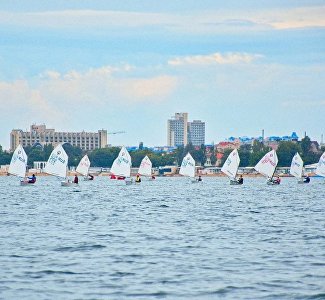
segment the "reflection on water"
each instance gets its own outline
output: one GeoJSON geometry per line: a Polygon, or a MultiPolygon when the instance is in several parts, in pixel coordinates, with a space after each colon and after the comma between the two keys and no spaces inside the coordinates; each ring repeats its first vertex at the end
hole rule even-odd
{"type": "Polygon", "coordinates": [[[79,189],[61,187],[58,179],[50,177],[39,177],[36,186],[20,187],[15,177],[0,177],[0,267],[0,299],[132,299],[177,298],[184,299],[239,298],[252,299],[263,298],[300,299],[325,297],[325,201],[325,186],[321,179],[313,179],[309,185],[299,185],[292,179],[283,179],[281,186],[266,186],[264,179],[245,179],[244,186],[230,186],[225,178],[204,178],[203,184],[192,184],[185,178],[159,178],[155,181],[144,181],[139,185],[126,186],[106,178],[97,178],[93,181],[81,182],[79,189]]]}

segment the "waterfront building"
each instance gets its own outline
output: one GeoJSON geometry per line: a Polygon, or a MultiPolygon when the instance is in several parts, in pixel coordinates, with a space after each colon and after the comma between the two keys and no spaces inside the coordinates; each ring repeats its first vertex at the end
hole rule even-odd
{"type": "Polygon", "coordinates": [[[175,116],[168,120],[167,125],[167,145],[171,147],[179,146],[188,144],[188,125],[187,127],[188,119],[188,113],[175,113],[175,116]]]}
{"type": "Polygon", "coordinates": [[[77,146],[86,151],[101,148],[107,147],[107,130],[102,129],[97,132],[56,132],[55,129],[50,129],[46,128],[46,125],[34,125],[36,124],[30,126],[30,131],[24,131],[20,129],[13,129],[10,135],[10,150],[13,151],[20,144],[24,147],[29,146],[33,146],[38,144],[42,146],[48,144],[52,144],[54,147],[58,144],[69,143],[74,146],[77,146]]]}
{"type": "Polygon", "coordinates": [[[192,144],[194,146],[200,146],[205,144],[205,122],[203,122],[200,120],[193,120],[192,122],[188,122],[188,142],[192,144]]]}
{"type": "Polygon", "coordinates": [[[200,146],[205,143],[205,123],[200,120],[195,120],[191,122],[188,121],[188,113],[175,113],[175,116],[168,120],[167,125],[167,145],[170,147],[185,146],[190,143],[195,146],[200,146]]]}

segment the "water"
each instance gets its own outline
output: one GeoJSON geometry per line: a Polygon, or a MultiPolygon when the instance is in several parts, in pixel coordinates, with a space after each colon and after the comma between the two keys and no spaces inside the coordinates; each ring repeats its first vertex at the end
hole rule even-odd
{"type": "Polygon", "coordinates": [[[321,179],[313,179],[309,185],[299,185],[292,179],[283,179],[281,186],[267,186],[263,179],[245,179],[244,186],[230,186],[225,178],[204,178],[203,184],[191,184],[184,178],[159,178],[152,182],[143,182],[139,185],[125,186],[104,178],[97,178],[92,182],[80,182],[80,191],[61,187],[59,181],[52,177],[39,177],[36,186],[20,187],[15,177],[0,177],[0,299],[181,299],[325,299],[325,185],[321,179]]]}

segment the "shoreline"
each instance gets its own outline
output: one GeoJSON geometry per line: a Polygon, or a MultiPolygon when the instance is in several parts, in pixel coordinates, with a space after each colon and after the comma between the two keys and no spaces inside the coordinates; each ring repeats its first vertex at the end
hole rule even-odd
{"type": "MultiPolygon", "coordinates": [[[[223,177],[227,178],[228,177],[224,174],[196,174],[196,176],[200,176],[204,178],[209,177],[223,177]]],[[[53,176],[46,173],[40,172],[41,173],[35,172],[30,172],[26,173],[27,178],[28,176],[32,176],[34,174],[38,177],[42,177],[53,176]]],[[[260,174],[237,174],[237,177],[241,175],[245,178],[257,178],[266,177],[260,174]]],[[[94,173],[90,173],[95,177],[109,177],[111,174],[107,172],[103,172],[98,174],[94,173]]],[[[177,174],[173,174],[171,175],[162,175],[164,176],[155,175],[156,179],[158,177],[166,177],[171,178],[176,177],[174,178],[184,177],[184,176],[177,174]]],[[[72,172],[68,172],[67,176],[75,176],[76,174],[80,177],[83,177],[83,175],[78,174],[74,171],[70,171],[72,172]]],[[[280,175],[275,175],[275,177],[278,176],[282,178],[292,177],[293,179],[293,176],[289,174],[278,174],[280,175]]],[[[8,172],[0,172],[0,176],[12,176],[7,174],[7,173],[8,172]]],[[[317,177],[317,175],[313,173],[312,174],[308,174],[309,177],[317,177]]],[[[137,175],[135,174],[131,174],[131,177],[135,177],[137,175]]]]}

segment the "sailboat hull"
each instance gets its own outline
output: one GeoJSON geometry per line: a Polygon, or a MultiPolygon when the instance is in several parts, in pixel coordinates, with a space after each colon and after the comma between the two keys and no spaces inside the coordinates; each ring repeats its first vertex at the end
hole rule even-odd
{"type": "Polygon", "coordinates": [[[230,180],[230,185],[241,185],[244,183],[240,183],[236,180],[230,180]]]}
{"type": "Polygon", "coordinates": [[[26,186],[34,184],[32,183],[31,183],[26,180],[21,180],[20,183],[21,186],[26,186]]]}
{"type": "Polygon", "coordinates": [[[278,185],[281,183],[277,183],[273,181],[267,181],[267,185],[278,185]]]}

